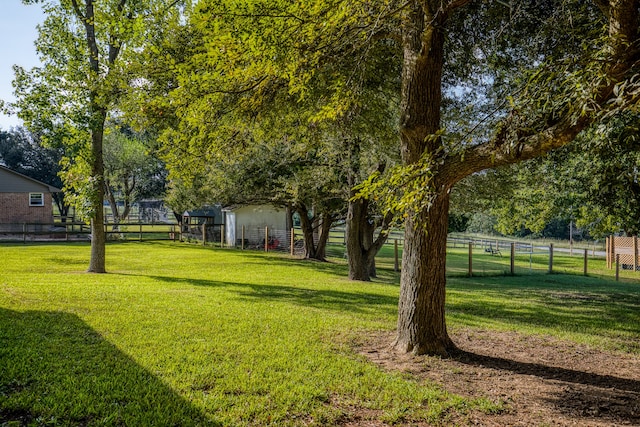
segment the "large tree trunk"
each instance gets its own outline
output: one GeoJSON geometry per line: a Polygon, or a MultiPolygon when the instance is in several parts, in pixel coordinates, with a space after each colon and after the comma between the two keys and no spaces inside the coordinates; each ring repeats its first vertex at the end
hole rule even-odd
{"type": "MultiPolygon", "coordinates": [[[[447,333],[444,310],[445,304],[446,243],[448,223],[449,185],[445,182],[438,182],[438,170],[434,170],[434,186],[423,191],[436,191],[436,197],[430,207],[411,213],[405,222],[405,239],[402,263],[397,337],[394,346],[398,351],[445,355],[455,347],[447,333]]],[[[400,125],[402,158],[405,166],[418,162],[426,152],[435,157],[443,155],[440,137],[435,136],[441,128],[442,82],[446,13],[439,9],[439,1],[418,2],[414,1],[407,12],[403,28],[403,56],[401,119],[400,125]]]]}
{"type": "Polygon", "coordinates": [[[311,220],[308,215],[309,215],[308,209],[304,205],[298,204],[296,207],[296,209],[299,214],[301,222],[301,229],[303,233],[305,253],[304,256],[307,259],[315,259],[316,255],[316,248],[314,242],[314,237],[313,224],[311,220]]]}
{"type": "Polygon", "coordinates": [[[346,240],[347,258],[349,270],[348,276],[350,280],[371,281],[370,268],[370,255],[369,246],[366,245],[365,236],[369,231],[367,212],[368,201],[361,199],[349,201],[346,222],[346,240]]]}
{"type": "Polygon", "coordinates": [[[326,260],[326,249],[328,241],[330,230],[333,223],[333,219],[332,216],[326,213],[322,213],[324,214],[319,215],[319,219],[317,222],[317,229],[318,229],[316,245],[316,259],[321,260],[326,260]]]}
{"type": "MultiPolygon", "coordinates": [[[[360,154],[361,150],[361,142],[359,138],[345,139],[345,144],[348,148],[349,155],[348,184],[350,189],[346,222],[346,253],[349,270],[348,276],[350,280],[370,281],[372,277],[376,277],[375,257],[387,238],[387,231],[392,219],[391,214],[384,218],[380,225],[382,229],[377,239],[374,239],[376,225],[369,214],[370,201],[364,198],[356,197],[357,193],[353,189],[359,181],[361,162],[360,154]]],[[[378,170],[381,174],[385,168],[385,163],[378,164],[378,170]]]]}
{"type": "MultiPolygon", "coordinates": [[[[89,197],[93,213],[91,220],[91,254],[88,272],[99,273],[105,273],[106,235],[104,228],[104,213],[103,209],[104,193],[104,171],[103,148],[104,125],[106,120],[107,110],[101,103],[101,95],[96,87],[89,95],[90,126],[92,139],[91,148],[91,176],[93,188],[93,194],[89,197]]],[[[96,76],[100,76],[100,54],[96,37],[95,28],[94,0],[84,0],[84,13],[80,10],[79,3],[75,0],[72,3],[77,16],[84,24],[86,32],[86,39],[88,51],[88,60],[91,71],[96,76]]],[[[109,66],[114,62],[120,47],[109,45],[109,66]]],[[[125,0],[120,4],[124,6],[125,0]]]]}
{"type": "Polygon", "coordinates": [[[397,350],[419,354],[433,354],[445,356],[456,347],[447,334],[445,318],[446,249],[448,222],[449,194],[445,192],[437,195],[430,209],[415,215],[410,215],[405,224],[405,240],[403,253],[399,305],[397,337],[394,346],[397,350]]]}
{"type": "MultiPolygon", "coordinates": [[[[397,339],[394,347],[400,351],[445,355],[456,348],[447,333],[444,311],[445,303],[445,286],[446,240],[449,191],[458,180],[483,169],[505,165],[536,157],[569,143],[583,130],[598,118],[597,114],[584,114],[577,118],[571,108],[561,112],[547,123],[542,131],[530,133],[530,127],[518,129],[518,141],[505,140],[504,132],[498,132],[490,141],[447,154],[437,133],[440,129],[441,87],[442,81],[444,34],[448,13],[467,4],[471,0],[452,0],[448,2],[437,0],[412,0],[407,8],[402,24],[403,66],[400,130],[402,159],[406,166],[428,159],[431,163],[431,182],[425,190],[430,193],[429,205],[409,214],[405,227],[405,243],[403,255],[397,339]]],[[[639,2],[635,0],[618,0],[614,2],[596,1],[609,18],[610,52],[611,57],[603,69],[607,77],[589,96],[589,101],[605,107],[616,93],[615,85],[622,80],[631,78],[633,68],[640,56],[638,43],[639,2]]],[[[636,95],[626,94],[615,101],[633,105],[637,102],[636,95]]],[[[507,119],[502,125],[511,126],[507,119]]]]}
{"type": "MultiPolygon", "coordinates": [[[[376,268],[375,257],[379,251],[379,247],[374,247],[375,244],[374,237],[376,226],[375,222],[368,215],[364,218],[363,222],[361,238],[362,242],[362,246],[366,251],[366,258],[365,260],[368,265],[369,278],[373,278],[377,277],[377,272],[376,268]]],[[[383,239],[386,241],[387,234],[385,233],[383,239]]]]}

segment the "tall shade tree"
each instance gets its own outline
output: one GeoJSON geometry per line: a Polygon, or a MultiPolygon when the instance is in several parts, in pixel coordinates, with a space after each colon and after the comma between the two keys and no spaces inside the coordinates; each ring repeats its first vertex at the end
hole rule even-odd
{"type": "MultiPolygon", "coordinates": [[[[397,154],[397,113],[399,78],[398,44],[392,41],[364,46],[361,33],[341,34],[336,22],[360,22],[352,19],[350,5],[322,1],[306,3],[267,1],[227,2],[201,1],[186,25],[178,27],[163,40],[155,38],[153,49],[165,52],[170,60],[149,70],[169,68],[171,72],[157,72],[149,78],[148,94],[155,93],[144,108],[150,118],[171,116],[163,132],[166,157],[173,173],[192,170],[197,163],[206,168],[226,163],[253,168],[252,174],[266,174],[265,181],[271,183],[258,194],[288,205],[299,212],[305,231],[308,257],[324,259],[323,238],[312,238],[315,230],[324,230],[318,235],[326,236],[332,221],[339,214],[343,217],[348,203],[349,241],[355,244],[348,249],[350,278],[367,280],[370,270],[361,266],[370,264],[384,239],[373,240],[368,201],[348,201],[353,194],[347,185],[360,182],[364,174],[386,162],[392,146],[397,154]],[[295,144],[287,158],[275,159],[284,164],[278,180],[269,180],[275,171],[256,170],[250,154],[258,146],[295,144]],[[318,45],[316,37],[324,32],[326,21],[332,28],[330,37],[318,45]],[[316,67],[322,68],[318,78],[312,78],[316,67]],[[311,212],[318,221],[307,221],[311,212]],[[241,160],[248,154],[249,162],[241,160]],[[367,148],[354,150],[355,146],[367,148]]],[[[374,27],[377,15],[363,11],[359,14],[374,27]]],[[[253,179],[240,179],[244,188],[253,182],[261,183],[258,175],[253,179]]],[[[236,191],[235,198],[243,195],[236,191]]]]}
{"type": "MultiPolygon", "coordinates": [[[[402,26],[403,63],[400,132],[403,161],[406,166],[415,169],[411,176],[418,202],[408,209],[403,257],[396,350],[418,353],[447,354],[456,348],[447,332],[445,318],[445,260],[449,195],[452,188],[459,180],[477,171],[533,158],[568,143],[595,120],[612,99],[620,105],[635,102],[635,90],[621,90],[628,84],[633,85],[634,66],[638,58],[638,2],[630,0],[595,2],[601,14],[594,27],[607,28],[593,39],[594,22],[587,21],[577,39],[587,47],[582,53],[569,48],[549,52],[539,64],[532,64],[539,70],[489,139],[453,149],[447,145],[442,132],[443,74],[449,39],[465,37],[462,30],[451,25],[453,14],[480,15],[472,0],[431,1],[410,1],[403,13],[402,26]]],[[[556,2],[574,15],[595,14],[585,8],[583,2],[556,2]]],[[[522,7],[529,2],[510,2],[522,7]]],[[[553,43],[552,33],[548,33],[548,41],[553,43]]]]}
{"type": "Polygon", "coordinates": [[[69,157],[65,163],[65,186],[73,189],[81,213],[91,220],[91,253],[88,272],[105,273],[105,238],[103,205],[104,193],[104,174],[103,143],[105,123],[110,113],[114,110],[121,95],[134,81],[128,70],[128,62],[122,58],[140,46],[144,39],[145,20],[180,2],[156,0],[22,0],[26,4],[41,4],[47,18],[40,27],[36,47],[43,65],[29,71],[16,67],[15,85],[17,100],[14,106],[28,128],[39,131],[46,138],[61,140],[68,148],[69,157]]]}
{"type": "Polygon", "coordinates": [[[203,153],[210,147],[212,127],[217,130],[215,152],[222,147],[242,147],[243,120],[258,120],[267,111],[273,111],[273,98],[289,97],[310,114],[308,123],[342,118],[367,103],[362,78],[379,45],[393,46],[388,62],[399,67],[379,70],[380,79],[399,79],[399,136],[402,167],[394,168],[383,182],[375,177],[361,190],[362,196],[384,200],[406,220],[397,334],[394,345],[397,351],[446,355],[457,348],[447,333],[445,318],[446,246],[450,192],[458,181],[476,172],[535,158],[571,142],[578,134],[603,117],[626,108],[634,108],[640,96],[636,65],[638,61],[638,0],[543,0],[533,1],[427,0],[350,2],[335,0],[313,0],[301,2],[255,0],[227,2],[201,0],[192,34],[208,37],[184,68],[178,67],[177,86],[169,93],[169,108],[176,113],[177,121],[166,140],[180,145],[182,152],[203,153]],[[471,124],[458,119],[460,108],[469,108],[477,114],[471,124]]]}

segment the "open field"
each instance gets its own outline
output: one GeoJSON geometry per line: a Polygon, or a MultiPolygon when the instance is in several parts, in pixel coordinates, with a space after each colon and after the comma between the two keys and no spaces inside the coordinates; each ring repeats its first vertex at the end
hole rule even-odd
{"type": "MultiPolygon", "coordinates": [[[[87,244],[9,245],[0,246],[0,425],[387,425],[462,425],[508,417],[518,408],[509,397],[493,393],[482,384],[475,393],[465,393],[465,387],[448,387],[442,377],[421,375],[417,371],[464,373],[464,368],[435,367],[431,358],[410,358],[411,366],[393,362],[394,356],[383,352],[395,326],[398,278],[389,259],[380,258],[379,278],[373,283],[348,282],[342,257],[327,263],[296,261],[283,255],[204,248],[198,245],[138,242],[111,244],[107,247],[107,275],[84,274],[89,250],[87,244]]],[[[632,277],[620,282],[576,275],[541,275],[449,278],[448,311],[450,330],[463,349],[474,351],[470,342],[486,344],[489,336],[530,338],[534,342],[559,343],[557,347],[575,346],[640,362],[640,283],[632,277]]],[[[592,415],[586,422],[640,421],[630,413],[607,418],[592,415]]],[[[627,384],[628,392],[640,394],[640,377],[627,384]]],[[[500,344],[508,356],[509,341],[500,344]]],[[[610,375],[626,378],[622,369],[610,375]]]]}

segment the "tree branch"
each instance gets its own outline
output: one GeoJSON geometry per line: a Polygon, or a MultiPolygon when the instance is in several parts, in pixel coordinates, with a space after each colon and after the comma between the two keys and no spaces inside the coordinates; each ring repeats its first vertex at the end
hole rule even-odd
{"type": "MultiPolygon", "coordinates": [[[[110,66],[114,64],[119,54],[121,48],[121,44],[118,40],[113,34],[109,36],[109,44],[108,63],[110,66]]],[[[122,16],[124,9],[127,0],[121,0],[117,7],[118,15],[122,16]]],[[[131,20],[131,14],[126,18],[131,20]]],[[[119,18],[124,20],[124,17],[119,18]]]]}
{"type": "Polygon", "coordinates": [[[84,22],[86,21],[86,17],[82,12],[77,2],[77,0],[72,0],[72,5],[75,12],[78,18],[82,20],[84,22]]]}
{"type": "MultiPolygon", "coordinates": [[[[471,174],[484,169],[502,166],[537,157],[571,142],[581,131],[585,129],[601,116],[597,114],[584,115],[572,120],[571,111],[565,111],[563,117],[548,124],[546,128],[534,134],[524,131],[517,141],[507,141],[504,133],[496,134],[492,140],[469,148],[451,156],[442,171],[445,177],[445,182],[452,184],[471,174]]],[[[627,74],[636,68],[639,54],[638,45],[638,22],[640,21],[638,11],[638,0],[620,0],[610,7],[609,34],[610,60],[603,71],[606,76],[600,80],[605,82],[589,98],[605,110],[617,84],[621,82],[627,74]]],[[[618,104],[612,107],[617,110],[637,103],[639,94],[631,90],[621,101],[623,105],[618,104]]],[[[508,116],[502,124],[510,127],[508,116]]],[[[517,115],[517,111],[511,113],[517,115]]]]}
{"type": "Polygon", "coordinates": [[[388,212],[384,217],[381,225],[381,229],[376,239],[373,243],[369,249],[377,253],[382,247],[388,239],[388,230],[389,230],[395,216],[392,213],[388,212]]]}

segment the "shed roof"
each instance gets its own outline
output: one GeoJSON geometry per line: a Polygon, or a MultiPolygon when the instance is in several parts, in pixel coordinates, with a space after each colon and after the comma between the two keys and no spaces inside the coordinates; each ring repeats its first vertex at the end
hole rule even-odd
{"type": "Polygon", "coordinates": [[[220,217],[222,213],[220,206],[205,206],[198,209],[189,210],[184,212],[182,216],[207,218],[220,217]]]}
{"type": "Polygon", "coordinates": [[[4,166],[0,165],[0,193],[15,193],[38,192],[47,192],[45,193],[61,192],[61,190],[55,187],[14,171],[4,166]]]}
{"type": "Polygon", "coordinates": [[[285,212],[285,208],[271,204],[263,203],[261,204],[244,204],[230,205],[223,208],[222,209],[223,212],[234,212],[243,209],[255,209],[253,210],[269,209],[275,211],[280,211],[285,212]]]}

